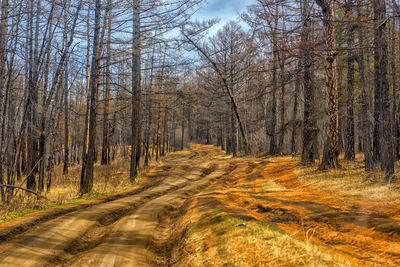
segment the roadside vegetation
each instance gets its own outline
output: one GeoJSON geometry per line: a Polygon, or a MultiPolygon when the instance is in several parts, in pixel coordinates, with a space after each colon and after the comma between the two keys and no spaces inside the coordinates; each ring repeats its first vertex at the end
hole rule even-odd
{"type": "MultiPolygon", "coordinates": [[[[298,157],[286,156],[263,156],[261,157],[223,158],[235,166],[229,177],[223,178],[211,187],[196,195],[176,227],[184,236],[173,257],[176,266],[373,266],[377,265],[394,266],[399,263],[395,255],[400,252],[397,245],[400,239],[400,221],[398,217],[399,192],[399,183],[384,184],[384,172],[378,169],[368,172],[363,169],[361,160],[358,155],[355,162],[341,160],[342,169],[319,170],[318,165],[302,164],[298,157]]],[[[396,165],[396,174],[400,169],[396,165]]]]}
{"type": "MultiPolygon", "coordinates": [[[[132,182],[129,178],[129,160],[124,158],[113,161],[108,165],[97,164],[94,173],[96,177],[94,183],[92,192],[83,196],[79,196],[80,177],[81,167],[78,165],[70,166],[68,174],[63,174],[62,165],[58,165],[54,168],[53,179],[53,184],[51,190],[43,193],[40,197],[23,192],[17,193],[15,197],[11,199],[9,203],[1,205],[0,212],[0,224],[40,210],[46,210],[57,206],[69,204],[74,204],[112,194],[119,191],[124,190],[137,184],[139,182],[132,182]]],[[[140,181],[140,174],[137,180],[140,181]]],[[[146,169],[142,171],[148,171],[146,169]]]]}
{"type": "Polygon", "coordinates": [[[188,266],[351,266],[351,263],[344,257],[335,252],[323,248],[314,244],[311,240],[312,231],[310,232],[307,240],[300,240],[272,227],[264,222],[256,221],[248,221],[230,215],[217,209],[212,209],[202,213],[191,219],[191,226],[186,240],[188,257],[187,262],[188,266]]]}
{"type": "MultiPolygon", "coordinates": [[[[299,181],[305,185],[316,188],[322,188],[335,192],[353,195],[361,199],[365,199],[366,198],[378,201],[393,201],[400,202],[400,181],[395,181],[389,185],[384,182],[385,173],[377,168],[372,171],[366,171],[363,167],[363,160],[361,155],[357,155],[356,161],[341,161],[342,167],[341,169],[333,169],[326,171],[320,171],[314,166],[298,164],[295,172],[299,181]]],[[[400,176],[400,166],[397,161],[395,165],[395,175],[400,176]]]]}

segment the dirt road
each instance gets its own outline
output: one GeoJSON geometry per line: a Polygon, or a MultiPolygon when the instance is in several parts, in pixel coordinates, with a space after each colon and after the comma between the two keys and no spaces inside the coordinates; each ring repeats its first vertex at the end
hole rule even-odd
{"type": "Polygon", "coordinates": [[[301,240],[313,241],[333,253],[339,253],[350,260],[355,266],[368,265],[398,266],[400,262],[400,209],[396,203],[384,203],[337,194],[301,184],[294,175],[295,163],[291,161],[279,161],[232,159],[224,159],[221,151],[214,147],[195,145],[192,150],[168,155],[162,164],[150,170],[145,176],[141,185],[128,191],[99,200],[54,209],[29,215],[12,222],[0,225],[0,266],[169,266],[173,265],[184,266],[186,249],[181,241],[185,234],[185,223],[195,214],[207,210],[218,209],[238,218],[263,222],[273,226],[301,240]]]}
{"type": "MultiPolygon", "coordinates": [[[[154,260],[161,261],[149,249],[151,241],[157,237],[153,236],[155,228],[160,224],[160,214],[172,207],[182,204],[187,197],[196,192],[224,174],[228,164],[214,158],[219,152],[217,150],[205,147],[200,147],[190,152],[185,152],[167,157],[162,165],[151,170],[147,175],[143,190],[136,190],[122,194],[116,199],[97,204],[68,213],[51,220],[34,225],[27,231],[15,236],[7,237],[10,241],[0,244],[0,266],[46,266],[50,265],[81,266],[144,266],[154,264],[154,260]]],[[[18,221],[13,223],[18,227],[18,221]]]]}

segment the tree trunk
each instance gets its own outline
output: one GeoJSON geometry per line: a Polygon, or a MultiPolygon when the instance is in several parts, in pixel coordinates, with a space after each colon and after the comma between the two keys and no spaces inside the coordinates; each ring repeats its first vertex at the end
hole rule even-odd
{"type": "Polygon", "coordinates": [[[93,43],[93,50],[91,67],[90,74],[90,80],[89,84],[90,90],[90,107],[89,126],[88,149],[86,163],[86,169],[84,178],[81,182],[80,192],[82,195],[91,192],[93,185],[93,176],[95,156],[96,134],[97,103],[98,101],[98,86],[99,66],[100,56],[99,52],[100,34],[100,27],[101,5],[101,0],[96,0],[95,5],[95,20],[94,27],[95,27],[93,43]]]}
{"type": "Polygon", "coordinates": [[[160,130],[161,112],[161,105],[162,104],[158,103],[158,110],[157,123],[156,136],[156,140],[153,146],[157,145],[156,152],[156,159],[158,162],[159,158],[159,154],[161,153],[161,149],[159,143],[160,145],[160,130]]]}
{"type": "MultiPolygon", "coordinates": [[[[400,159],[400,117],[397,113],[398,112],[400,111],[400,101],[397,101],[398,103],[396,110],[396,119],[393,123],[394,123],[395,137],[395,151],[398,159],[400,159]]],[[[400,40],[398,43],[398,51],[400,51],[400,40]]],[[[400,28],[400,21],[399,19],[398,32],[399,32],[400,28]]],[[[400,19],[400,9],[399,11],[399,17],[400,19]]]]}
{"type": "Polygon", "coordinates": [[[285,131],[285,85],[286,81],[285,76],[285,64],[284,55],[281,55],[280,64],[280,78],[281,82],[280,109],[280,127],[279,146],[278,151],[281,152],[283,151],[283,146],[285,131]]]}
{"type": "Polygon", "coordinates": [[[29,102],[27,114],[28,119],[27,138],[28,153],[27,154],[27,171],[28,175],[27,180],[27,188],[34,191],[36,190],[36,180],[35,176],[37,169],[36,165],[37,157],[38,146],[37,141],[37,125],[36,121],[37,119],[36,108],[38,104],[38,94],[37,89],[34,83],[35,76],[34,74],[35,70],[33,44],[33,28],[34,30],[33,23],[33,1],[29,4],[28,21],[27,25],[28,29],[28,42],[27,44],[29,48],[29,64],[28,92],[29,102]]]}
{"type": "Polygon", "coordinates": [[[90,105],[89,96],[90,98],[90,68],[91,46],[90,24],[91,6],[91,0],[88,1],[87,25],[87,30],[86,34],[87,42],[86,67],[86,105],[85,115],[84,120],[84,124],[82,146],[82,156],[81,181],[80,187],[86,186],[84,182],[86,175],[87,156],[88,140],[88,133],[90,105]]]}
{"type": "Polygon", "coordinates": [[[392,96],[393,94],[391,121],[392,119],[392,133],[395,146],[394,147],[394,155],[398,160],[399,156],[399,147],[396,145],[398,142],[397,138],[398,128],[397,101],[398,103],[397,96],[397,79],[396,56],[396,37],[395,39],[396,33],[396,25],[394,17],[392,20],[391,35],[391,67],[392,89],[392,96]]]}
{"type": "Polygon", "coordinates": [[[347,130],[346,123],[347,123],[345,114],[346,112],[345,107],[346,109],[345,96],[344,91],[346,86],[344,84],[343,80],[343,76],[344,68],[339,68],[338,70],[337,77],[338,99],[338,153],[340,154],[343,150],[345,147],[345,143],[344,145],[346,134],[346,128],[347,130]]]}
{"type": "Polygon", "coordinates": [[[131,146],[130,179],[132,182],[136,178],[138,171],[141,152],[141,125],[140,121],[141,97],[141,44],[140,40],[141,36],[140,31],[141,28],[140,23],[140,5],[139,0],[133,0],[133,34],[132,57],[132,116],[131,127],[132,129],[131,146]]]}
{"type": "Polygon", "coordinates": [[[311,37],[311,12],[309,0],[302,0],[302,34],[301,38],[302,44],[302,62],[303,66],[304,100],[303,135],[303,141],[302,154],[301,161],[305,163],[313,163],[316,157],[313,146],[314,140],[317,133],[316,128],[314,124],[314,88],[312,84],[312,75],[311,68],[313,63],[311,49],[310,45],[311,37]]]}
{"type": "MultiPolygon", "coordinates": [[[[393,126],[393,130],[395,138],[395,153],[398,160],[400,157],[400,118],[397,114],[397,113],[400,109],[400,101],[395,100],[394,103],[396,106],[396,102],[399,102],[397,106],[398,107],[393,107],[394,120],[392,122],[393,126]]],[[[392,0],[393,8],[397,17],[399,20],[398,30],[400,30],[400,8],[396,1],[392,0]]],[[[392,69],[394,74],[396,73],[395,68],[395,51],[394,53],[395,47],[395,39],[394,37],[393,39],[392,59],[394,63],[392,69]]],[[[395,98],[397,99],[397,92],[396,94],[397,88],[396,88],[393,83],[393,93],[395,98]]],[[[395,22],[393,22],[393,38],[395,33],[395,22]]],[[[398,45],[398,51],[400,51],[400,41],[398,45]]],[[[395,83],[397,77],[393,77],[395,83]]]]}
{"type": "MultiPolygon", "coordinates": [[[[347,107],[346,140],[345,159],[353,161],[355,160],[355,144],[354,121],[354,107],[353,109],[354,101],[354,57],[353,52],[354,32],[354,28],[352,24],[348,24],[347,41],[348,54],[347,57],[347,107]]],[[[352,0],[347,0],[346,17],[351,17],[353,12],[352,11],[352,0]]]]}
{"type": "Polygon", "coordinates": [[[381,123],[379,129],[379,134],[381,137],[381,166],[385,173],[385,182],[390,183],[394,176],[394,166],[392,132],[390,110],[389,86],[387,68],[388,70],[388,47],[386,27],[387,27],[386,14],[385,0],[373,0],[375,29],[374,32],[374,48],[375,70],[375,89],[378,94],[374,94],[376,99],[380,95],[381,111],[380,118],[381,123]]]}
{"type": "Polygon", "coordinates": [[[65,92],[64,99],[64,146],[64,159],[63,174],[68,174],[69,160],[70,153],[69,148],[70,145],[69,140],[69,113],[68,108],[69,110],[68,97],[68,76],[67,63],[65,67],[64,88],[65,92]]]}
{"type": "MultiPolygon", "coordinates": [[[[362,135],[362,141],[365,165],[364,166],[365,170],[367,171],[371,170],[373,166],[372,157],[370,132],[369,109],[368,98],[366,90],[365,63],[364,58],[364,48],[363,50],[364,42],[364,33],[361,27],[358,28],[359,40],[359,47],[361,47],[359,50],[359,61],[358,59],[359,67],[360,78],[361,96],[361,109],[362,117],[361,115],[362,123],[361,121],[362,135]]],[[[361,16],[361,9],[359,5],[357,8],[358,15],[361,16]]]]}
{"type": "Polygon", "coordinates": [[[297,128],[299,124],[297,122],[298,102],[298,97],[300,89],[300,82],[301,76],[298,74],[300,70],[301,66],[301,61],[299,60],[297,65],[295,82],[294,85],[295,90],[294,91],[293,102],[294,100],[293,106],[293,110],[292,121],[293,119],[291,138],[291,152],[293,156],[296,152],[296,140],[297,132],[298,134],[297,128]]]}
{"type": "MultiPolygon", "coordinates": [[[[7,104],[8,92],[4,92],[4,88],[6,79],[5,74],[6,76],[6,69],[7,53],[6,46],[7,48],[8,20],[8,0],[2,0],[1,9],[0,34],[0,110],[2,110],[3,99],[3,95],[5,94],[4,107],[2,114],[2,121],[0,149],[0,183],[4,185],[4,180],[3,173],[4,175],[3,166],[4,162],[3,157],[3,149],[5,141],[5,131],[4,126],[5,128],[6,112],[7,112],[6,108],[7,104]]],[[[1,199],[4,203],[5,200],[5,192],[3,186],[0,186],[1,199]]]]}
{"type": "Polygon", "coordinates": [[[278,4],[276,4],[276,8],[275,21],[274,28],[272,34],[273,48],[272,77],[272,89],[270,119],[269,129],[270,135],[270,139],[269,154],[277,154],[276,136],[275,131],[276,133],[277,116],[276,105],[277,107],[276,95],[278,88],[277,76],[278,62],[279,58],[278,57],[278,53],[279,53],[277,45],[278,41],[276,35],[277,35],[278,19],[279,14],[278,9],[278,4]]]}
{"type": "Polygon", "coordinates": [[[327,138],[324,147],[324,152],[320,167],[321,169],[334,168],[339,167],[338,156],[338,117],[337,94],[336,59],[337,55],[336,46],[336,42],[334,20],[334,0],[316,0],[317,4],[322,8],[323,20],[326,42],[327,53],[325,71],[326,69],[327,86],[326,84],[327,91],[328,113],[328,121],[327,138]]]}
{"type": "Polygon", "coordinates": [[[111,34],[112,14],[111,10],[112,4],[112,0],[108,0],[107,6],[108,12],[107,40],[107,44],[106,49],[107,49],[106,64],[106,71],[105,76],[106,76],[104,96],[104,102],[103,125],[103,137],[102,150],[102,154],[101,165],[105,165],[109,164],[109,152],[110,148],[109,143],[109,107],[110,97],[111,75],[111,34]]]}
{"type": "Polygon", "coordinates": [[[168,142],[168,135],[167,118],[167,108],[166,106],[164,110],[163,127],[163,132],[162,149],[161,156],[165,156],[166,154],[167,149],[166,148],[166,142],[168,142]]]}
{"type": "MultiPolygon", "coordinates": [[[[236,140],[237,140],[236,133],[237,135],[236,126],[236,122],[233,109],[232,107],[231,118],[231,143],[233,156],[236,157],[238,153],[238,148],[236,140]]],[[[209,128],[208,121],[207,120],[207,145],[209,142],[209,132],[208,126],[209,128]]]]}
{"type": "Polygon", "coordinates": [[[184,150],[184,142],[185,126],[185,108],[183,103],[182,112],[182,123],[181,128],[182,126],[181,131],[181,150],[184,150]]]}

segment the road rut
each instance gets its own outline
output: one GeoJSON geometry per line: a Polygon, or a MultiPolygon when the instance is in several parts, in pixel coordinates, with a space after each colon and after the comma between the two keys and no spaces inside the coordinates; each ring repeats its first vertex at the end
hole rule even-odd
{"type": "Polygon", "coordinates": [[[152,265],[153,258],[157,256],[148,248],[148,244],[156,238],[155,229],[159,223],[159,215],[165,208],[181,206],[186,199],[223,175],[228,164],[214,158],[219,153],[215,148],[200,146],[194,148],[191,152],[174,155],[166,158],[162,165],[158,166],[149,173],[147,178],[153,181],[153,185],[147,185],[145,189],[131,195],[123,195],[119,198],[108,202],[79,209],[56,218],[33,226],[27,231],[14,237],[10,241],[0,244],[0,266],[47,266],[51,265],[68,266],[141,266],[152,265]]]}

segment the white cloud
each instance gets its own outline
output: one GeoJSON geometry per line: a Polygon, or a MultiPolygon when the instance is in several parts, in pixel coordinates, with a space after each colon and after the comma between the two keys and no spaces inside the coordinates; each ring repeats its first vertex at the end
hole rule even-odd
{"type": "Polygon", "coordinates": [[[220,19],[220,22],[211,29],[210,34],[213,35],[229,21],[237,19],[242,12],[246,11],[246,7],[250,5],[255,3],[255,0],[208,0],[204,5],[198,12],[194,17],[194,19],[199,20],[218,18],[220,19]]]}

